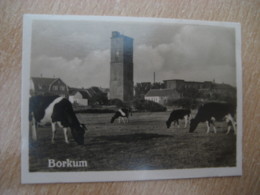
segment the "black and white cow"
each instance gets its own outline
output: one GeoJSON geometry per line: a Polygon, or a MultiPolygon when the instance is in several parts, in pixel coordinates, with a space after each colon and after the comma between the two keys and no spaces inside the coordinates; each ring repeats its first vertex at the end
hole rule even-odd
{"type": "Polygon", "coordinates": [[[132,116],[132,114],[131,110],[127,108],[120,108],[119,110],[118,108],[118,112],[117,110],[111,119],[111,123],[113,123],[117,118],[119,123],[120,123],[121,119],[124,123],[128,122],[128,119],[130,112],[132,116]]]}
{"type": "Polygon", "coordinates": [[[186,128],[190,118],[191,110],[187,109],[176,109],[178,110],[173,110],[170,115],[168,121],[167,119],[166,124],[167,128],[170,128],[172,121],[174,126],[176,124],[177,124],[179,128],[179,120],[181,119],[185,119],[185,124],[184,128],[186,128]]]}
{"type": "Polygon", "coordinates": [[[200,122],[206,122],[207,128],[207,133],[209,133],[210,129],[210,125],[212,125],[215,133],[216,133],[216,128],[214,124],[215,121],[221,121],[225,120],[227,123],[228,127],[226,135],[230,132],[231,128],[233,127],[235,134],[236,132],[234,117],[235,113],[235,108],[233,105],[226,103],[215,103],[211,102],[213,103],[207,103],[201,106],[198,111],[194,119],[191,119],[189,132],[194,132],[197,126],[200,122]]]}
{"type": "Polygon", "coordinates": [[[44,125],[51,122],[52,130],[52,137],[51,141],[54,143],[55,134],[56,130],[56,124],[63,128],[64,132],[65,140],[66,143],[69,143],[67,132],[70,127],[73,138],[80,145],[84,145],[84,136],[86,128],[85,125],[80,124],[73,110],[72,105],[68,99],[58,96],[35,96],[30,98],[29,103],[29,119],[32,123],[32,136],[33,140],[37,140],[37,136],[36,131],[38,125],[44,125]]]}

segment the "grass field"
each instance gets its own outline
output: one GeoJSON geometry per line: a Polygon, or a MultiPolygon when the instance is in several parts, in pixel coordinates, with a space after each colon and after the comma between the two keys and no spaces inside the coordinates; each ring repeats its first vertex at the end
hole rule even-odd
{"type": "Polygon", "coordinates": [[[121,170],[140,170],[163,169],[199,168],[214,167],[231,167],[236,165],[236,136],[232,133],[226,136],[226,125],[224,122],[216,123],[217,129],[217,134],[212,133],[206,134],[206,127],[205,123],[200,123],[194,133],[188,133],[188,128],[183,128],[184,121],[180,121],[181,128],[173,127],[167,129],[165,123],[169,116],[170,112],[162,112],[158,113],[134,113],[129,119],[129,123],[125,124],[109,123],[113,114],[77,114],[80,121],[87,124],[88,130],[85,135],[85,145],[81,146],[77,145],[69,132],[70,145],[65,143],[62,129],[57,129],[55,145],[51,143],[51,127],[42,127],[38,129],[38,142],[33,142],[30,138],[29,149],[29,165],[30,171],[86,171],[121,170]],[[53,159],[61,161],[66,159],[84,161],[85,159],[88,163],[88,167],[74,168],[48,168],[48,159],[53,159]]]}

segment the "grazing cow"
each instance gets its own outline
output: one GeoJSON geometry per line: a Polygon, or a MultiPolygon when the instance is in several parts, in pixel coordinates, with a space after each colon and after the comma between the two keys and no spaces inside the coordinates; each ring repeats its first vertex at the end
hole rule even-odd
{"type": "Polygon", "coordinates": [[[187,109],[179,109],[177,110],[173,110],[170,115],[168,120],[166,121],[166,125],[168,129],[170,127],[172,122],[173,122],[173,125],[177,124],[179,128],[179,119],[185,119],[185,124],[184,128],[188,127],[187,126],[187,124],[190,118],[191,110],[187,109]]]}
{"type": "Polygon", "coordinates": [[[56,124],[63,128],[64,132],[65,140],[66,143],[69,143],[67,133],[68,128],[70,128],[73,137],[76,142],[80,145],[84,145],[84,136],[86,128],[85,125],[80,124],[73,110],[72,105],[68,100],[62,97],[58,96],[35,96],[30,98],[29,105],[29,119],[32,123],[32,136],[33,140],[37,140],[36,129],[38,124],[44,125],[51,122],[52,130],[52,137],[51,141],[54,143],[55,134],[56,130],[56,124]]]}
{"type": "Polygon", "coordinates": [[[216,133],[216,128],[214,124],[215,121],[221,121],[225,120],[227,123],[228,127],[226,135],[230,132],[231,128],[232,127],[233,127],[235,134],[236,132],[234,118],[235,112],[235,108],[233,105],[226,103],[206,103],[200,107],[194,119],[191,119],[189,132],[194,132],[197,126],[200,122],[206,122],[207,128],[207,133],[209,133],[210,129],[210,125],[212,125],[215,133],[216,133]]]}
{"type": "Polygon", "coordinates": [[[124,123],[128,122],[129,113],[131,113],[132,116],[132,113],[130,109],[126,108],[120,108],[119,110],[115,112],[115,113],[111,119],[111,123],[113,123],[117,118],[119,123],[120,123],[121,119],[124,123]]]}

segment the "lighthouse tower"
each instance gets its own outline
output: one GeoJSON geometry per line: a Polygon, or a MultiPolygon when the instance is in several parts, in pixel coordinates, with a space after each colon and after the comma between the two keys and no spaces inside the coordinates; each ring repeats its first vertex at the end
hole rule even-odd
{"type": "Polygon", "coordinates": [[[124,35],[123,35],[116,31],[112,31],[111,44],[111,51],[110,74],[110,99],[119,99],[123,101],[129,101],[133,99],[133,39],[124,35]]]}

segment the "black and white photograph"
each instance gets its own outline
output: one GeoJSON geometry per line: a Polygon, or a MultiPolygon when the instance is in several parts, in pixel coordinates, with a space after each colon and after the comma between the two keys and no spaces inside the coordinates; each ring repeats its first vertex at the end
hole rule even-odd
{"type": "Polygon", "coordinates": [[[22,99],[22,150],[22,183],[96,182],[106,181],[151,180],[242,175],[242,76],[241,53],[241,36],[240,23],[153,18],[91,16],[30,15],[24,15],[23,36],[22,99]]]}

